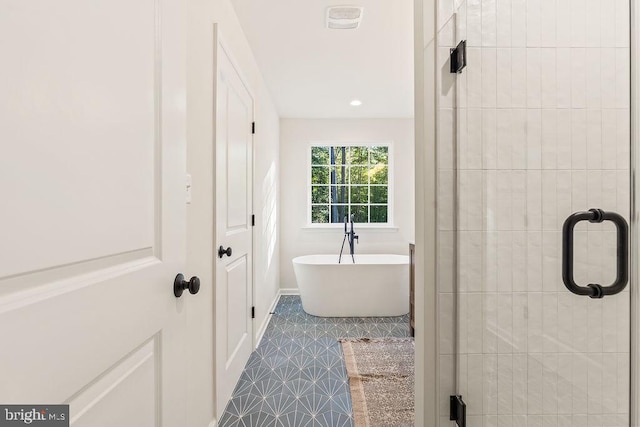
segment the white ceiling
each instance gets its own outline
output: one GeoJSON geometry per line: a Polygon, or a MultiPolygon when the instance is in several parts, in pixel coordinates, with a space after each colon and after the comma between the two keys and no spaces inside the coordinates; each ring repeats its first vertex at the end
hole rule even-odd
{"type": "Polygon", "coordinates": [[[286,118],[386,118],[413,117],[413,0],[355,0],[351,2],[343,0],[231,0],[281,117],[286,118]],[[331,30],[326,28],[325,21],[327,6],[349,5],[365,7],[360,28],[353,30],[331,30]],[[361,99],[361,107],[349,106],[351,99],[361,99]]]}

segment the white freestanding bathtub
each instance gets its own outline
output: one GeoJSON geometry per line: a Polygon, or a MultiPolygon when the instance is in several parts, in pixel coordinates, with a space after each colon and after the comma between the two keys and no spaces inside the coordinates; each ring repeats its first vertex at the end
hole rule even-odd
{"type": "Polygon", "coordinates": [[[349,254],[342,256],[342,263],[338,264],[338,255],[315,255],[301,256],[293,259],[293,266],[304,310],[311,315],[326,317],[363,317],[398,316],[406,314],[409,310],[409,257],[404,255],[378,254],[367,254],[355,255],[355,265],[349,254]]]}

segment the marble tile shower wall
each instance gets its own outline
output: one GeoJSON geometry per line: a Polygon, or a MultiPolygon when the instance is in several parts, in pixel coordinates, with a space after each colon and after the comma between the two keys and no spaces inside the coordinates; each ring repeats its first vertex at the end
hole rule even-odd
{"type": "MultiPolygon", "coordinates": [[[[457,388],[466,401],[469,427],[583,427],[628,425],[629,331],[629,293],[598,300],[575,296],[564,288],[561,278],[561,230],[564,219],[573,212],[595,207],[618,212],[629,218],[629,0],[438,0],[439,115],[438,128],[438,264],[441,424],[448,427],[448,396],[457,388]],[[458,77],[448,74],[449,49],[462,39],[468,39],[468,67],[458,77]],[[457,337],[454,306],[459,305],[457,337]]],[[[602,224],[576,227],[576,278],[579,283],[610,283],[615,278],[615,228],[602,224]]]]}

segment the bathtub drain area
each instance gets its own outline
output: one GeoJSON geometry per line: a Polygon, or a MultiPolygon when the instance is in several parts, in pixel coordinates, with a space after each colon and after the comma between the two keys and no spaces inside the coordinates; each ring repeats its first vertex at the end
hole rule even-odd
{"type": "Polygon", "coordinates": [[[339,338],[357,338],[410,337],[408,315],[396,317],[345,317],[333,318],[312,316],[304,312],[299,296],[285,295],[280,298],[263,338],[258,347],[251,355],[220,421],[219,427],[308,427],[353,427],[352,408],[346,370],[339,338]]]}

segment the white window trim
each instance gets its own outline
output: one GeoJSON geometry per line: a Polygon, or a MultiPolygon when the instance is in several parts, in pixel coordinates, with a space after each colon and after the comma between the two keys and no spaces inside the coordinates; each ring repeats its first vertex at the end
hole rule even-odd
{"type": "Polygon", "coordinates": [[[392,231],[399,230],[395,223],[394,216],[395,206],[394,202],[395,186],[395,170],[394,165],[395,161],[394,150],[394,142],[391,140],[371,141],[373,140],[361,141],[349,141],[329,140],[327,141],[310,141],[308,144],[306,157],[307,191],[306,203],[307,207],[307,217],[305,229],[334,229],[344,227],[344,223],[312,223],[311,214],[311,167],[311,149],[315,146],[343,146],[347,147],[354,146],[384,146],[388,147],[389,162],[388,163],[388,182],[387,223],[356,223],[360,229],[388,229],[392,231]]]}

